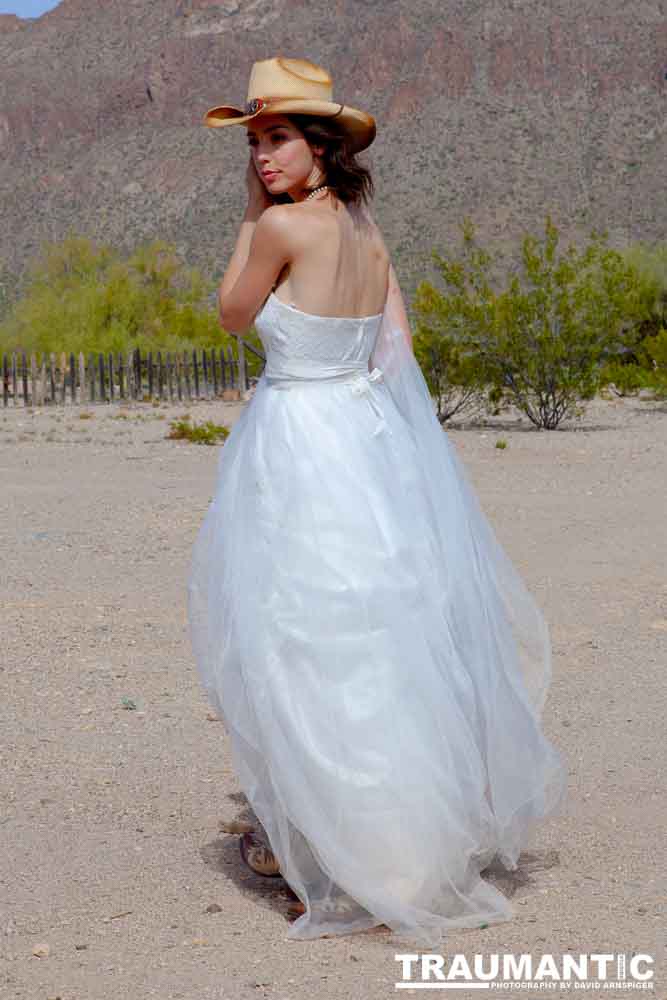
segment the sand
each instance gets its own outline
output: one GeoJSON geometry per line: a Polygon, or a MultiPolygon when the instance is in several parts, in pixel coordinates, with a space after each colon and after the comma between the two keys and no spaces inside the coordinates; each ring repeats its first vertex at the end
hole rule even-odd
{"type": "MultiPolygon", "coordinates": [[[[98,1000],[153,997],[198,1000],[385,998],[397,994],[399,947],[386,930],[306,942],[286,940],[288,898],[280,880],[262,879],[243,868],[236,837],[220,832],[219,820],[247,814],[229,758],[226,736],[200,689],[188,640],[185,589],[192,543],[214,490],[217,448],[166,439],[170,418],[186,413],[232,425],[243,404],[202,402],[195,404],[0,409],[0,465],[2,477],[2,808],[0,814],[0,995],[7,1000],[98,1000]]],[[[448,429],[499,537],[546,614],[553,640],[553,681],[544,719],[545,730],[567,757],[569,780],[567,810],[537,830],[516,877],[504,884],[516,912],[512,922],[451,934],[438,949],[443,955],[509,952],[561,955],[565,952],[647,953],[655,957],[655,997],[667,997],[664,950],[667,921],[665,756],[667,605],[666,581],[667,405],[633,399],[595,400],[581,421],[542,433],[510,414],[482,426],[448,429]]],[[[495,996],[536,996],[537,992],[493,990],[495,996]]]]}

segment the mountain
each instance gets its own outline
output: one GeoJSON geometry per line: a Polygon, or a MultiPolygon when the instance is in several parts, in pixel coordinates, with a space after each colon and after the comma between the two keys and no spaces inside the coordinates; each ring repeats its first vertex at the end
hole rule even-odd
{"type": "Polygon", "coordinates": [[[375,211],[408,294],[426,270],[431,247],[446,251],[460,244],[459,224],[467,214],[488,245],[516,247],[524,231],[542,232],[545,213],[550,210],[566,241],[584,239],[593,228],[608,229],[611,243],[664,239],[667,223],[664,177],[667,154],[667,6],[656,0],[488,0],[334,0],[69,0],[34,21],[0,16],[0,280],[11,288],[45,239],[62,239],[69,227],[128,250],[139,241],[160,237],[174,242],[185,260],[217,278],[224,272],[245,203],[244,173],[248,154],[244,129],[210,130],[201,125],[202,114],[215,103],[244,103],[251,62],[274,55],[304,56],[325,66],[334,76],[334,97],[373,113],[378,123],[378,139],[361,158],[371,166],[376,183],[375,211]]]}

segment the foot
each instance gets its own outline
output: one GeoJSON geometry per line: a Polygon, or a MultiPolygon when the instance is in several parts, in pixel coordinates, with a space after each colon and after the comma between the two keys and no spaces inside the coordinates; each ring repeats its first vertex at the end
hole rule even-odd
{"type": "Polygon", "coordinates": [[[302,901],[298,899],[288,905],[287,912],[290,916],[297,917],[303,915],[306,911],[305,905],[302,901]]]}
{"type": "Polygon", "coordinates": [[[277,877],[281,875],[278,861],[272,850],[263,844],[250,832],[246,832],[240,838],[239,845],[242,858],[246,865],[256,874],[268,877],[277,877]]]}

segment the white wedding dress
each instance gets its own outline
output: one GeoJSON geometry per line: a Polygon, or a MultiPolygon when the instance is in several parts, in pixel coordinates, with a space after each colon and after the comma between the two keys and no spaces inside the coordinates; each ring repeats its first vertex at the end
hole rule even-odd
{"type": "Polygon", "coordinates": [[[513,914],[509,900],[479,873],[495,858],[513,870],[533,824],[563,805],[566,778],[561,753],[543,736],[540,720],[550,678],[550,639],[543,616],[493,533],[455,452],[438,421],[421,369],[389,312],[361,318],[317,316],[282,302],[272,291],[254,321],[268,357],[263,375],[220,452],[216,489],[194,547],[188,589],[190,632],[201,682],[229,734],[233,764],[242,789],[266,833],[287,882],[306,905],[306,912],[288,927],[287,938],[300,939],[351,932],[382,924],[421,943],[435,944],[448,929],[506,920],[513,914]]]}

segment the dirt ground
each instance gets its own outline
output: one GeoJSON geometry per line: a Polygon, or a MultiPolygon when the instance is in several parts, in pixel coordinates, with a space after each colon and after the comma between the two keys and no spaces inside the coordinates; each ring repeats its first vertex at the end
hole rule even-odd
{"type": "MultiPolygon", "coordinates": [[[[399,994],[397,953],[405,951],[386,930],[304,942],[286,940],[288,900],[281,881],[254,876],[241,864],[236,837],[219,831],[220,819],[245,815],[244,800],[231,767],[223,724],[215,720],[198,682],[187,633],[186,585],[191,547],[214,488],[218,449],[166,438],[170,418],[184,414],[231,424],[241,410],[238,403],[202,402],[195,404],[0,409],[2,576],[0,891],[0,996],[5,1000],[110,1000],[118,997],[199,1000],[387,998],[399,994]]],[[[515,878],[505,884],[516,914],[511,922],[452,934],[440,945],[440,954],[548,953],[647,953],[655,959],[654,997],[667,998],[665,952],[667,917],[665,827],[667,579],[667,405],[630,400],[595,400],[582,420],[554,432],[538,432],[513,417],[495,418],[490,425],[448,429],[497,533],[546,615],[552,633],[554,678],[544,717],[545,731],[567,757],[569,779],[567,810],[538,829],[515,878]]],[[[496,990],[496,997],[535,997],[542,993],[496,990]]],[[[572,995],[561,985],[550,996],[572,995]]]]}

